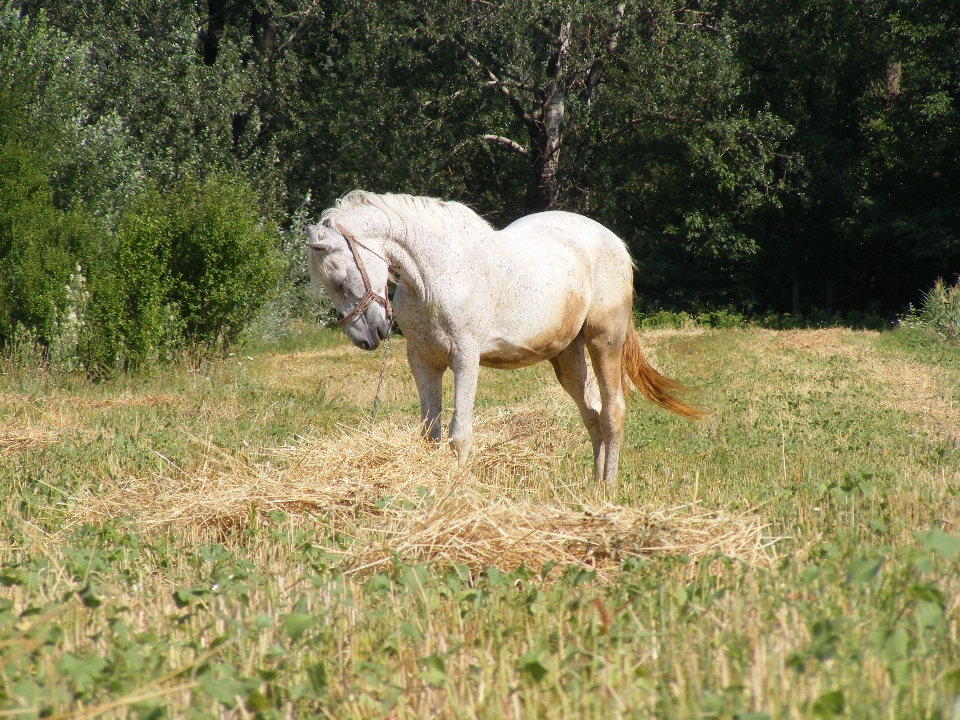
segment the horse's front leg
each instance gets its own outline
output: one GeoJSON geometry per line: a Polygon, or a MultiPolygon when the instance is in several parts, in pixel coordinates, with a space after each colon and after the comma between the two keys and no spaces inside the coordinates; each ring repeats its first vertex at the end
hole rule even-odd
{"type": "Polygon", "coordinates": [[[455,385],[454,402],[454,412],[449,431],[449,444],[457,456],[459,465],[464,467],[469,459],[473,443],[472,418],[479,372],[479,351],[471,348],[467,349],[460,348],[451,359],[451,368],[453,372],[455,385]]]}
{"type": "Polygon", "coordinates": [[[442,404],[442,378],[446,367],[432,362],[415,351],[413,341],[408,341],[407,349],[408,361],[419,395],[421,407],[421,421],[425,435],[432,441],[439,442],[441,438],[441,429],[439,420],[442,404]]]}

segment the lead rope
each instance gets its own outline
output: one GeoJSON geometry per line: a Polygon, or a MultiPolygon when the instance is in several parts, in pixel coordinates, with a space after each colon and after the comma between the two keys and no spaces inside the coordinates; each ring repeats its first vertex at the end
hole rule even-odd
{"type": "Polygon", "coordinates": [[[384,343],[384,351],[380,367],[379,378],[371,411],[369,423],[372,426],[376,419],[379,402],[379,397],[385,376],[385,372],[388,354],[390,347],[390,341],[392,326],[392,318],[391,325],[384,343]]]}
{"type": "Polygon", "coordinates": [[[345,327],[356,315],[365,311],[372,300],[378,302],[383,306],[390,323],[387,336],[384,343],[384,351],[382,359],[377,387],[368,423],[372,426],[375,420],[379,404],[379,396],[383,385],[393,323],[392,310],[389,295],[389,264],[383,256],[375,252],[355,239],[353,235],[347,231],[340,225],[336,223],[336,228],[344,238],[354,258],[355,263],[361,275],[365,290],[365,294],[360,301],[350,312],[336,323],[341,327],[345,327]],[[376,295],[372,290],[367,272],[360,256],[356,248],[358,244],[388,264],[388,282],[385,286],[383,297],[376,295]]]}

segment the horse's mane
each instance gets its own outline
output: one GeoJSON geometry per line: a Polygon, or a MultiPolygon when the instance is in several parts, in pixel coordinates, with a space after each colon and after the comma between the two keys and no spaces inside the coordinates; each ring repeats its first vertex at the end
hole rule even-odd
{"type": "Polygon", "coordinates": [[[481,230],[492,231],[492,226],[474,211],[465,205],[454,201],[446,201],[436,198],[389,193],[379,194],[361,190],[354,190],[341,197],[334,206],[325,210],[321,216],[321,222],[358,206],[369,206],[379,209],[385,213],[390,221],[398,220],[407,233],[418,223],[424,224],[437,232],[442,232],[442,223],[444,216],[466,221],[481,230]]]}

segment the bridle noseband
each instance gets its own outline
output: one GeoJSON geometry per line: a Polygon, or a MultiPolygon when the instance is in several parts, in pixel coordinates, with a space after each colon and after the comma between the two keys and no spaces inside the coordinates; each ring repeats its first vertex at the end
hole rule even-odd
{"type": "Polygon", "coordinates": [[[347,231],[341,225],[335,224],[336,229],[345,239],[360,273],[363,281],[365,292],[361,299],[353,309],[341,319],[336,321],[338,326],[345,328],[356,316],[361,314],[369,307],[372,302],[377,302],[383,306],[388,320],[392,320],[392,313],[387,284],[385,284],[383,296],[376,294],[372,289],[369,278],[357,247],[360,243],[347,231]]]}

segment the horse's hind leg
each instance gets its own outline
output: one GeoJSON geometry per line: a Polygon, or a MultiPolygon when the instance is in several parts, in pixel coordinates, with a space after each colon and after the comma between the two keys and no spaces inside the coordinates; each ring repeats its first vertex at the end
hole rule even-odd
{"type": "Polygon", "coordinates": [[[600,418],[601,398],[597,381],[586,358],[583,334],[581,333],[566,349],[550,360],[560,384],[576,403],[589,434],[593,449],[594,469],[594,481],[598,483],[603,475],[604,462],[603,441],[600,418]]]}
{"type": "Polygon", "coordinates": [[[616,481],[626,410],[626,405],[622,385],[622,350],[626,335],[625,329],[618,328],[616,323],[599,331],[595,330],[591,331],[588,323],[585,334],[586,343],[598,382],[602,406],[600,416],[600,422],[604,446],[603,480],[611,487],[616,481]]]}

